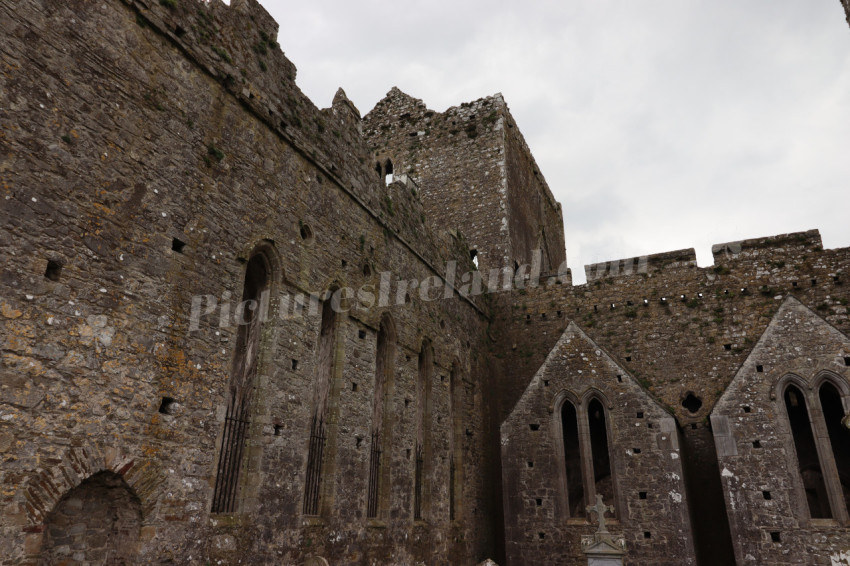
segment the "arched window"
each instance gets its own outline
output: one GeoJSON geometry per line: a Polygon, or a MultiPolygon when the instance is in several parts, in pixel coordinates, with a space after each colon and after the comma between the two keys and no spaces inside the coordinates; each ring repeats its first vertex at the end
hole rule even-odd
{"type": "Polygon", "coordinates": [[[826,381],[819,387],[819,398],[831,448],[831,452],[836,466],[838,483],[840,490],[839,499],[843,500],[846,509],[850,509],[850,431],[845,424],[845,413],[840,394],[837,388],[830,381],[826,381]]]}
{"type": "Polygon", "coordinates": [[[570,516],[584,516],[586,504],[583,479],[583,470],[577,412],[575,406],[567,399],[563,404],[561,410],[561,424],[562,428],[566,478],[568,507],[570,516]]]}
{"type": "Polygon", "coordinates": [[[422,344],[418,362],[418,376],[416,390],[417,394],[416,405],[416,445],[414,483],[414,519],[421,520],[427,513],[430,500],[428,493],[431,446],[431,433],[430,429],[431,413],[430,401],[431,393],[431,381],[433,369],[433,350],[429,340],[425,339],[422,344]]]}
{"type": "Polygon", "coordinates": [[[388,158],[385,163],[384,166],[385,183],[388,185],[393,182],[393,165],[392,161],[388,158]]]}
{"type": "Polygon", "coordinates": [[[594,499],[596,494],[601,494],[606,502],[614,502],[613,478],[612,478],[608,438],[606,412],[602,404],[598,399],[593,398],[588,405],[587,414],[591,446],[594,489],[594,499]]]}
{"type": "Polygon", "coordinates": [[[828,518],[832,517],[828,494],[814,436],[812,432],[811,422],[806,398],[802,391],[794,385],[788,385],[784,392],[784,401],[792,435],[798,465],[798,469],[802,479],[811,518],[828,518]]]}
{"type": "Polygon", "coordinates": [[[460,371],[459,363],[455,361],[452,366],[450,374],[450,417],[451,421],[450,454],[449,511],[451,521],[460,518],[460,504],[462,500],[463,478],[463,425],[464,395],[463,382],[460,371]]]}
{"type": "Polygon", "coordinates": [[[250,425],[251,396],[258,363],[263,315],[262,311],[268,304],[271,267],[265,254],[260,252],[253,255],[247,264],[241,302],[236,311],[238,330],[233,364],[229,383],[226,413],[211,510],[214,513],[236,511],[239,479],[246,436],[250,425]]]}
{"type": "Polygon", "coordinates": [[[336,290],[332,288],[327,299],[323,301],[318,350],[314,400],[314,409],[311,425],[310,442],[308,448],[308,461],[305,485],[304,514],[314,516],[320,514],[320,506],[324,453],[327,436],[326,432],[327,416],[330,400],[334,374],[334,359],[336,352],[336,333],[337,319],[331,298],[336,290]]]}
{"type": "Polygon", "coordinates": [[[586,506],[594,502],[597,494],[602,495],[605,502],[617,508],[616,491],[610,455],[608,417],[603,401],[594,394],[587,396],[582,404],[576,405],[565,396],[558,411],[560,439],[562,446],[563,467],[561,466],[562,479],[561,483],[567,512],[570,517],[584,517],[586,513],[586,506]]]}
{"type": "Polygon", "coordinates": [[[394,374],[396,339],[394,326],[390,317],[384,317],[381,322],[377,337],[374,399],[373,406],[371,445],[367,507],[367,518],[375,518],[385,514],[390,491],[390,460],[388,456],[392,442],[392,414],[391,405],[394,382],[394,374]]]}

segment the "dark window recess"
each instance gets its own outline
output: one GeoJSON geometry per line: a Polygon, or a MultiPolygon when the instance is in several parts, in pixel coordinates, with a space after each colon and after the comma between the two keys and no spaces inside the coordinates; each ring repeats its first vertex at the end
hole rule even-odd
{"type": "Polygon", "coordinates": [[[62,266],[60,262],[53,260],[48,260],[44,276],[48,279],[52,281],[59,281],[61,273],[62,266]]]}
{"type": "Polygon", "coordinates": [[[642,411],[638,411],[640,412],[637,412],[637,418],[644,418],[644,413],[642,411]]]}
{"type": "Polygon", "coordinates": [[[845,415],[840,393],[832,383],[827,382],[821,385],[818,397],[820,401],[832,451],[846,505],[850,509],[850,469],[850,432],[842,423],[845,415]]]}
{"type": "Polygon", "coordinates": [[[539,532],[538,535],[539,539],[545,539],[545,533],[541,532],[539,532]]]}
{"type": "Polygon", "coordinates": [[[184,36],[186,32],[184,28],[178,25],[177,27],[176,25],[174,32],[177,37],[182,37],[184,36]]]}
{"type": "Polygon", "coordinates": [[[781,542],[781,537],[780,532],[775,531],[770,533],[771,538],[772,542],[776,543],[781,542]]]}
{"type": "Polygon", "coordinates": [[[161,403],[158,410],[159,413],[169,415],[173,414],[174,405],[177,401],[173,398],[167,396],[162,398],[161,403]]]}
{"type": "Polygon", "coordinates": [[[347,262],[344,258],[342,261],[341,259],[341,265],[343,268],[347,267],[347,262]]]}
{"type": "Polygon", "coordinates": [[[587,422],[591,444],[592,467],[596,493],[603,496],[604,501],[614,501],[613,481],[606,421],[607,417],[603,405],[598,399],[594,398],[587,406],[587,422]]]}
{"type": "Polygon", "coordinates": [[[729,351],[732,349],[732,345],[730,344],[724,344],[724,350],[729,351]]]}
{"type": "Polygon", "coordinates": [[[850,356],[845,356],[844,359],[845,366],[850,366],[850,356]]]}
{"type": "Polygon", "coordinates": [[[540,498],[538,498],[534,501],[536,502],[536,506],[542,506],[542,499],[540,498]]]}
{"type": "Polygon", "coordinates": [[[358,385],[356,382],[352,382],[352,391],[356,392],[358,389],[358,385]]]}
{"type": "Polygon", "coordinates": [[[297,359],[292,359],[291,362],[291,369],[293,370],[297,370],[298,366],[298,362],[299,363],[297,359]]]}
{"type": "Polygon", "coordinates": [[[791,385],[786,388],[783,396],[797,459],[798,470],[802,481],[811,518],[833,518],[816,443],[812,430],[810,417],[803,393],[795,385],[791,385]]]}
{"type": "Polygon", "coordinates": [[[363,438],[359,436],[356,436],[355,439],[356,446],[358,449],[361,445],[363,440],[363,438]]]}
{"type": "Polygon", "coordinates": [[[646,530],[643,534],[645,539],[650,539],[651,537],[651,532],[647,531],[646,530]]]}
{"type": "Polygon", "coordinates": [[[811,278],[811,286],[813,286],[813,287],[817,285],[817,279],[813,278],[812,280],[811,278]]]}
{"type": "Polygon", "coordinates": [[[635,454],[639,454],[641,453],[641,449],[639,448],[633,448],[633,453],[635,454]]]}
{"type": "Polygon", "coordinates": [[[275,424],[274,427],[274,436],[281,436],[284,427],[280,424],[275,424]]]}
{"type": "Polygon", "coordinates": [[[691,429],[694,430],[696,430],[698,427],[697,423],[692,423],[691,425],[691,429]]]}
{"type": "Polygon", "coordinates": [[[833,276],[833,279],[834,283],[839,284],[840,284],[840,280],[839,276],[835,275],[837,276],[833,276]]]}
{"type": "Polygon", "coordinates": [[[405,408],[406,407],[408,407],[411,401],[411,400],[406,398],[404,401],[405,408]]]}
{"type": "Polygon", "coordinates": [[[560,318],[562,317],[562,311],[557,311],[557,317],[560,318]]]}
{"type": "Polygon", "coordinates": [[[534,463],[533,461],[529,461],[528,460],[527,465],[529,468],[533,468],[534,467],[534,463]]]}
{"type": "Polygon", "coordinates": [[[632,357],[630,356],[626,356],[625,359],[625,361],[630,362],[632,359],[632,357]]]}
{"type": "MultiPolygon", "coordinates": [[[[549,386],[549,380],[544,380],[544,386],[549,386]]],[[[850,365],[849,363],[848,365],[850,365]]]]}
{"type": "Polygon", "coordinates": [[[746,413],[750,413],[751,411],[751,407],[749,406],[743,406],[743,411],[746,413]]]}
{"type": "Polygon", "coordinates": [[[761,365],[757,365],[756,367],[756,371],[760,373],[763,372],[763,366],[761,365]]]}
{"type": "Polygon", "coordinates": [[[761,448],[761,444],[759,440],[756,440],[752,442],[753,448],[757,448],[755,449],[761,448]]]}
{"type": "Polygon", "coordinates": [[[313,237],[313,232],[309,225],[303,223],[300,228],[300,235],[303,240],[308,241],[312,241],[313,237]]]}
{"type": "Polygon", "coordinates": [[[647,492],[643,491],[641,492],[639,492],[639,499],[644,500],[648,499],[647,498],[647,492]]]}
{"type": "Polygon", "coordinates": [[[762,491],[763,498],[766,500],[771,500],[772,498],[770,491],[762,491]]]}
{"type": "Polygon", "coordinates": [[[534,431],[538,431],[540,426],[539,424],[533,423],[529,425],[531,430],[534,431]]]}
{"type": "Polygon", "coordinates": [[[585,512],[584,493],[584,487],[582,475],[582,461],[577,412],[573,404],[566,400],[561,407],[561,415],[567,486],[568,507],[570,516],[584,516],[585,512]]]}
{"type": "MultiPolygon", "coordinates": [[[[219,455],[211,509],[212,513],[231,513],[237,510],[239,494],[239,477],[247,432],[250,426],[251,396],[257,365],[257,351],[259,351],[262,320],[256,316],[256,311],[251,311],[246,317],[246,324],[240,325],[235,346],[235,356],[231,376],[221,446],[219,455]]],[[[269,266],[263,254],[256,254],[247,261],[242,297],[246,301],[259,301],[263,292],[269,288],[270,278],[269,266]]]]}
{"type": "Polygon", "coordinates": [[[359,339],[365,339],[366,335],[366,333],[364,330],[360,330],[359,329],[358,334],[359,339]]]}
{"type": "Polygon", "coordinates": [[[682,406],[692,414],[694,414],[699,411],[703,404],[700,398],[695,395],[690,391],[682,402],[682,406]]]}
{"type": "Polygon", "coordinates": [[[622,375],[619,374],[615,377],[617,377],[618,382],[622,383],[623,382],[623,378],[622,375]]]}

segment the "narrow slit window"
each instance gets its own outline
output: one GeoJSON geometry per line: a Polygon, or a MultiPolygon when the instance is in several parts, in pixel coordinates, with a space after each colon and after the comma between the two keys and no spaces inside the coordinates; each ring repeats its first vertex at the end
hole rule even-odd
{"type": "Polygon", "coordinates": [[[585,516],[585,509],[586,505],[583,481],[581,454],[577,412],[575,407],[570,401],[565,401],[562,406],[561,415],[563,433],[564,453],[566,472],[567,496],[570,516],[580,517],[585,516]]]}
{"type": "Polygon", "coordinates": [[[810,418],[803,393],[796,387],[792,385],[785,388],[784,399],[797,458],[798,469],[801,476],[809,510],[812,518],[832,518],[832,512],[829,503],[828,495],[814,437],[812,431],[810,418]]]}
{"type": "Polygon", "coordinates": [[[588,420],[590,436],[593,470],[593,479],[595,486],[596,495],[602,495],[604,501],[614,503],[613,479],[612,475],[605,409],[599,399],[593,399],[588,406],[588,420]]]}
{"type": "Polygon", "coordinates": [[[261,253],[256,253],[247,263],[242,296],[245,305],[238,330],[234,359],[230,378],[224,427],[211,509],[213,513],[231,513],[237,510],[237,495],[243,454],[250,422],[250,411],[258,360],[262,322],[259,306],[269,287],[270,270],[267,258],[261,253]]]}
{"type": "Polygon", "coordinates": [[[839,391],[830,383],[826,382],[820,387],[819,398],[829,438],[830,445],[837,469],[841,489],[846,508],[850,511],[850,430],[842,424],[845,415],[839,391]]]}

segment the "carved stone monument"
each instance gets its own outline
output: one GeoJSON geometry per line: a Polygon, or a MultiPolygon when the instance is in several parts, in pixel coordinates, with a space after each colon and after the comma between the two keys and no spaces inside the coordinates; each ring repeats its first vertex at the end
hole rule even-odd
{"type": "Polygon", "coordinates": [[[587,566],[622,566],[626,548],[624,535],[612,535],[607,528],[605,517],[605,512],[614,513],[614,507],[605,505],[601,494],[596,495],[597,505],[587,507],[587,512],[596,514],[599,525],[596,533],[592,535],[583,535],[581,541],[582,551],[587,558],[587,566]]]}

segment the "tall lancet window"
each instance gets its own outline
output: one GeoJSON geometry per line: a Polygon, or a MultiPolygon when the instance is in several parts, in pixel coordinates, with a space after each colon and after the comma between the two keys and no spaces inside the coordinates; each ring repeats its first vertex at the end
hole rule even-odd
{"type": "Polygon", "coordinates": [[[464,389],[459,364],[456,360],[452,367],[450,375],[450,414],[451,424],[449,474],[449,510],[450,520],[459,519],[462,499],[463,479],[463,463],[462,459],[463,453],[464,421],[463,417],[464,405],[464,389]]]}
{"type": "Polygon", "coordinates": [[[390,450],[392,443],[392,416],[391,405],[394,382],[394,369],[396,342],[396,336],[392,320],[386,316],[381,322],[377,337],[374,398],[373,403],[371,446],[367,503],[367,518],[383,517],[386,513],[390,490],[390,450]]]}
{"type": "Polygon", "coordinates": [[[247,263],[241,303],[236,313],[238,325],[235,353],[227,396],[227,406],[211,511],[215,513],[229,513],[237,510],[239,480],[246,438],[249,426],[252,396],[258,363],[263,318],[261,310],[267,308],[271,269],[264,253],[255,253],[247,263]]]}
{"type": "Polygon", "coordinates": [[[423,342],[419,357],[418,370],[416,409],[416,446],[414,476],[414,519],[421,520],[427,515],[430,500],[428,492],[429,488],[429,476],[431,449],[431,433],[430,429],[431,415],[430,399],[431,395],[431,383],[433,368],[433,348],[427,339],[423,342]]]}
{"type": "Polygon", "coordinates": [[[832,516],[827,489],[814,436],[812,432],[811,420],[805,396],[800,389],[793,385],[789,385],[784,391],[784,400],[789,421],[800,474],[802,479],[811,518],[831,518],[832,516]]]}
{"type": "MultiPolygon", "coordinates": [[[[327,437],[326,430],[329,402],[334,376],[334,359],[336,351],[336,332],[337,318],[333,306],[333,302],[330,298],[323,303],[317,364],[316,385],[314,399],[314,412],[312,417],[310,441],[308,451],[308,462],[303,511],[305,515],[319,515],[322,484],[323,461],[327,437]]],[[[333,296],[333,291],[329,294],[333,296]]]]}

